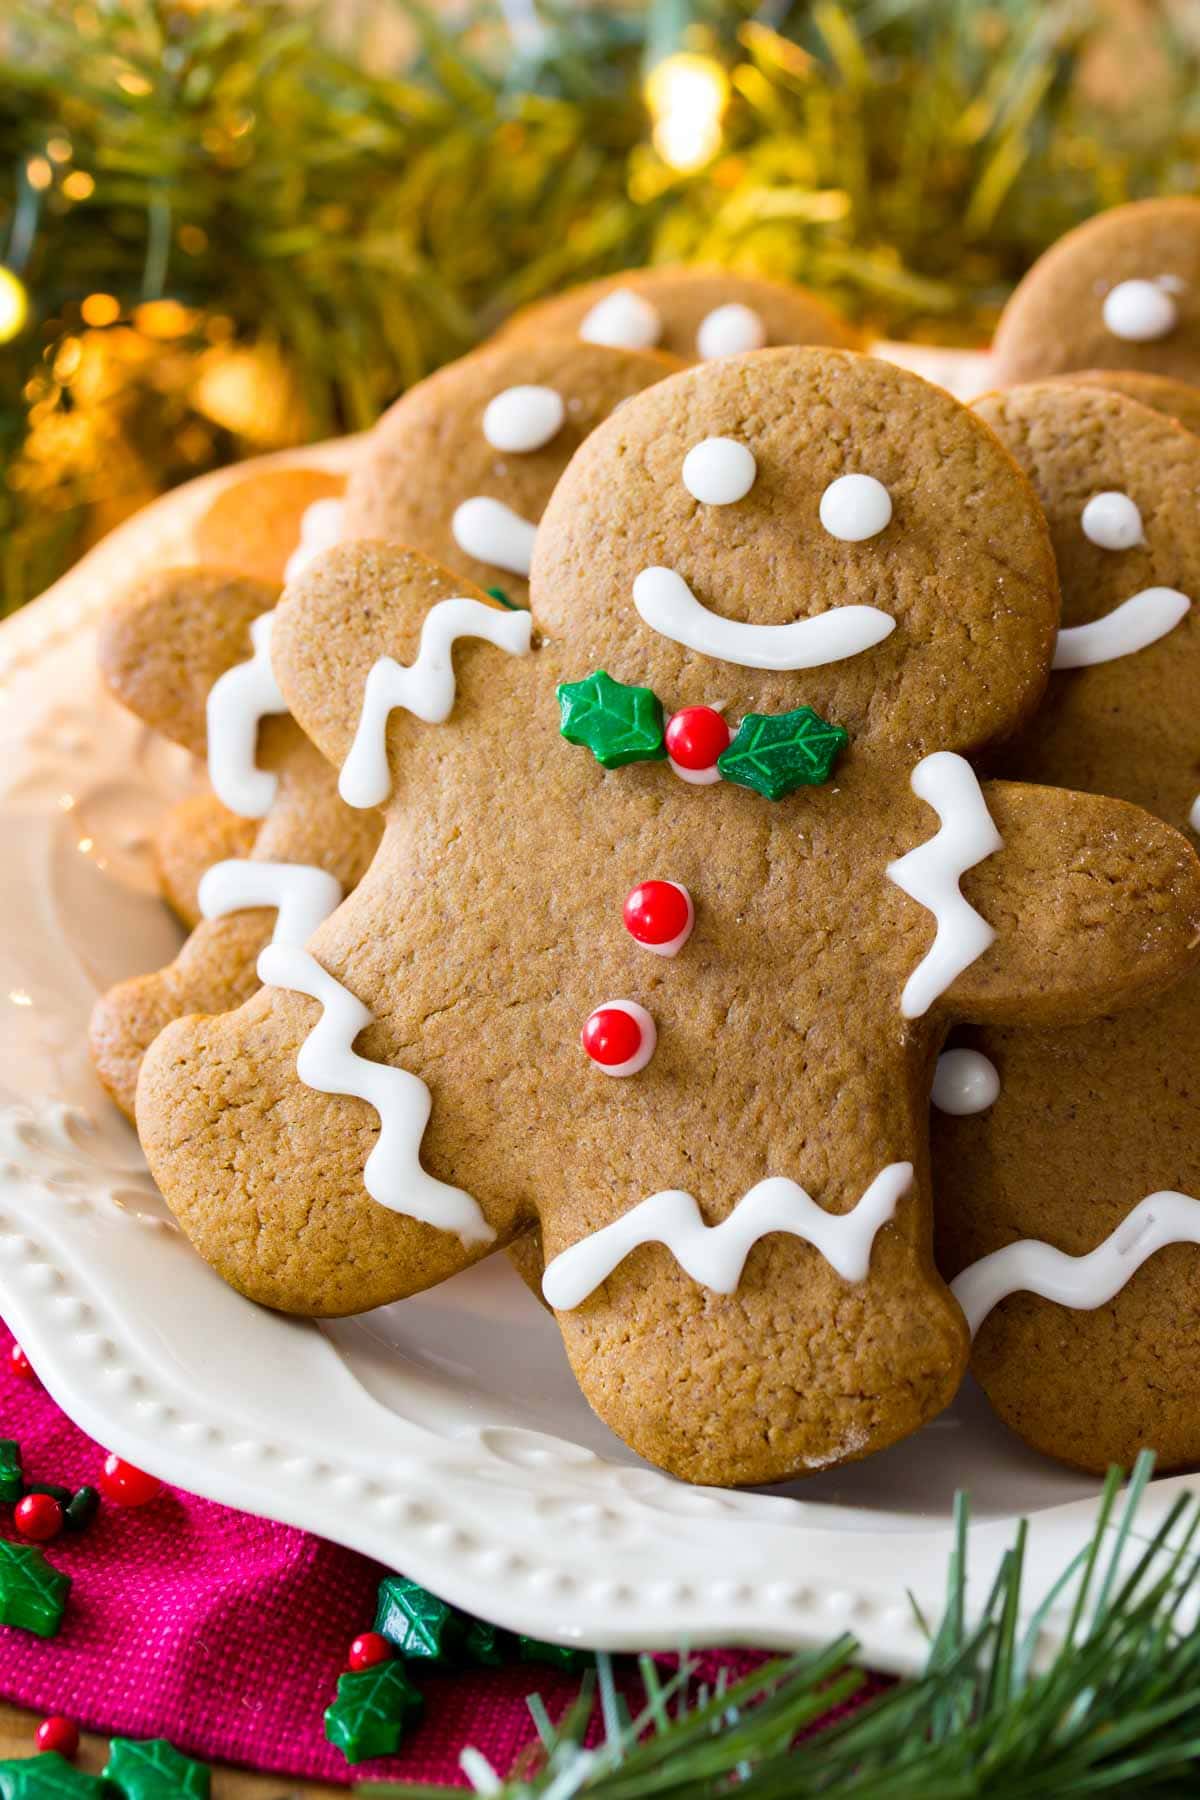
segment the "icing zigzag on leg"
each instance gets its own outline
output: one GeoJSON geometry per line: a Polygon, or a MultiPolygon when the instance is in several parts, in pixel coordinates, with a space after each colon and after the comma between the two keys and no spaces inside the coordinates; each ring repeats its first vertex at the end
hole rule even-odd
{"type": "Polygon", "coordinates": [[[209,778],[216,795],[232,811],[246,818],[262,818],[269,812],[279,787],[276,773],[256,767],[258,726],[263,718],[289,711],[272,671],[270,658],[273,612],[266,612],[252,622],[250,631],[254,652],[253,657],[227,670],[213,685],[207,699],[207,757],[209,778]]]}
{"type": "Polygon", "coordinates": [[[835,1215],[818,1206],[801,1186],[786,1177],[770,1177],[749,1190],[726,1219],[714,1227],[705,1225],[694,1197],[683,1190],[663,1190],[633,1207],[627,1214],[560,1253],[547,1266],[543,1280],[544,1298],[558,1311],[570,1310],[582,1303],[636,1247],[656,1241],[665,1245],[690,1277],[716,1293],[735,1292],[751,1248],[763,1237],[777,1231],[803,1239],[819,1251],[843,1279],[854,1283],[866,1279],[876,1233],[894,1214],[896,1205],[913,1181],[911,1162],[888,1164],[872,1182],[851,1212],[835,1215]]]}
{"type": "Polygon", "coordinates": [[[199,883],[198,902],[202,917],[210,919],[255,906],[278,909],[272,943],[302,946],[317,928],[339,905],[343,896],[342,884],[329,872],[315,866],[243,859],[229,859],[210,866],[199,883]]]}
{"type": "Polygon", "coordinates": [[[356,1036],[373,1021],[370,1011],[306,951],[296,946],[272,943],[259,956],[258,973],[263,983],[309,995],[322,1006],[322,1016],[299,1050],[296,1067],[301,1082],[319,1092],[363,1099],[380,1115],[380,1137],[367,1160],[363,1178],[368,1194],[383,1206],[445,1231],[455,1232],[466,1246],[490,1242],[495,1235],[472,1196],[429,1175],[419,1163],[419,1149],[432,1106],[428,1086],[411,1072],[363,1058],[352,1049],[356,1036]]]}

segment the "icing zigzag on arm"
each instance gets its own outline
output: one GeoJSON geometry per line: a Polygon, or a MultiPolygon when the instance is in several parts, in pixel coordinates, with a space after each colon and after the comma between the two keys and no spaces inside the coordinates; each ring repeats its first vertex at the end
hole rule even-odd
{"type": "Polygon", "coordinates": [[[459,637],[481,638],[515,656],[529,651],[533,620],[528,612],[503,610],[469,598],[457,597],[435,603],[423,621],[416,661],[406,667],[388,656],[378,659],[367,675],[358,729],[339,776],[339,791],[344,801],[357,809],[380,805],[387,801],[391,785],[386,746],[386,725],[391,711],[402,707],[427,723],[444,723],[453,708],[456,687],[450,651],[459,637]]]}
{"type": "Polygon", "coordinates": [[[713,1292],[735,1293],[751,1248],[763,1237],[778,1231],[803,1239],[817,1249],[846,1282],[865,1280],[875,1237],[913,1181],[913,1165],[904,1161],[886,1166],[870,1184],[852,1211],[842,1215],[826,1212],[795,1182],[782,1176],[765,1179],[750,1190],[718,1226],[705,1225],[694,1197],[683,1190],[664,1190],[647,1198],[622,1217],[555,1256],[545,1270],[542,1286],[546,1301],[559,1312],[576,1308],[639,1246],[653,1242],[664,1243],[687,1274],[713,1292]]]}
{"type": "Polygon", "coordinates": [[[227,670],[211,687],[206,706],[207,765],[210,782],[219,799],[232,811],[245,818],[262,818],[270,811],[278,788],[278,775],[256,766],[257,736],[261,719],[289,711],[272,671],[270,655],[273,612],[266,612],[252,622],[250,630],[254,653],[250,659],[227,670]]]}
{"type": "Polygon", "coordinates": [[[273,942],[260,953],[257,970],[262,983],[305,994],[320,1003],[323,1014],[300,1048],[296,1068],[301,1081],[317,1092],[364,1099],[379,1115],[381,1132],[364,1168],[364,1184],[371,1197],[385,1207],[442,1230],[455,1232],[466,1247],[491,1242],[495,1235],[472,1196],[429,1175],[419,1163],[420,1144],[432,1109],[427,1085],[409,1071],[363,1058],[352,1049],[356,1036],[373,1021],[370,1011],[302,948],[273,942]]]}
{"type": "Polygon", "coordinates": [[[1093,1310],[1111,1301],[1142,1264],[1161,1249],[1176,1243],[1200,1244],[1200,1201],[1177,1191],[1163,1189],[1143,1199],[1116,1230],[1092,1251],[1075,1257],[1040,1240],[1021,1240],[988,1254],[958,1275],[950,1285],[974,1337],[992,1309],[1010,1295],[1023,1291],[1074,1309],[1093,1310]]]}
{"type": "Polygon", "coordinates": [[[206,920],[248,908],[261,907],[277,908],[277,917],[272,939],[274,944],[303,945],[322,922],[337,908],[343,896],[342,884],[330,873],[314,866],[231,858],[209,867],[198,886],[199,911],[206,920]]]}
{"type": "Polygon", "coordinates": [[[936,933],[933,945],[906,982],[900,1007],[904,1018],[920,1018],[961,973],[983,954],[995,939],[995,930],[972,908],[958,889],[962,875],[1004,845],[992,820],[975,773],[963,757],[951,752],[936,752],[919,762],[911,775],[911,790],[935,809],[941,825],[936,835],[886,867],[887,878],[935,916],[936,933]]]}

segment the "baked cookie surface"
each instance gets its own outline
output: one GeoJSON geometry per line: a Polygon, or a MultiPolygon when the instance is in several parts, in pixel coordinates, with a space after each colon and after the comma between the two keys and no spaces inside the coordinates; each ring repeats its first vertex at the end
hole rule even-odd
{"type": "Polygon", "coordinates": [[[192,1241],[234,1287],[269,1305],[314,1314],[359,1310],[430,1286],[537,1225],[566,1350],[589,1403],[634,1449],[689,1480],[773,1481],[871,1453],[919,1427],[953,1396],[967,1355],[963,1319],[932,1266],[927,1142],[929,1081],[944,1032],[953,1020],[1068,1020],[1139,999],[1187,967],[1200,926],[1200,866],[1177,832],[1119,802],[978,780],[964,756],[1026,721],[1042,695],[1058,624],[1057,583],[1044,521],[1027,482],[984,424],[945,393],[889,365],[835,351],[782,350],[690,369],[628,401],[577,451],[540,524],[531,616],[504,611],[442,568],[396,545],[346,544],[291,586],[276,616],[272,665],[293,714],[341,773],[343,795],[386,808],[386,836],[363,882],[301,949],[273,946],[261,964],[266,987],[235,1014],[177,1022],[151,1046],[138,1093],[138,1124],[154,1175],[192,1241]],[[700,705],[739,725],[716,782],[681,780],[665,753],[663,720],[700,705]],[[649,884],[682,890],[688,906],[672,955],[654,954],[629,921],[631,891],[649,884]]]}
{"type": "Polygon", "coordinates": [[[994,379],[1005,385],[1033,381],[1074,370],[1125,369],[1200,384],[1200,199],[1173,198],[1138,201],[1100,214],[1058,240],[1029,270],[1004,309],[994,342],[994,379]]]}

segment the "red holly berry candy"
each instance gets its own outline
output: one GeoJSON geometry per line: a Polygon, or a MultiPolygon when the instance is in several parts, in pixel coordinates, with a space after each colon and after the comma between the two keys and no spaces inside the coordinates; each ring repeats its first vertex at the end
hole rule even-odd
{"type": "Polygon", "coordinates": [[[11,1367],[15,1376],[23,1380],[33,1380],[35,1376],[33,1368],[19,1343],[14,1341],[10,1350],[11,1367]]]}
{"type": "Polygon", "coordinates": [[[351,1642],[348,1658],[349,1670],[356,1672],[392,1659],[393,1651],[390,1642],[381,1633],[369,1631],[359,1635],[351,1642]]]}
{"type": "Polygon", "coordinates": [[[105,1457],[99,1484],[103,1495],[115,1504],[123,1506],[139,1506],[154,1500],[162,1491],[162,1482],[120,1458],[113,1452],[105,1457]]]}
{"type": "Polygon", "coordinates": [[[713,781],[719,778],[716,766],[719,757],[731,741],[731,730],[720,713],[708,706],[689,706],[677,711],[667,723],[665,734],[666,749],[673,766],[686,779],[702,782],[713,781]]]}
{"type": "Polygon", "coordinates": [[[68,1760],[74,1759],[79,1747],[79,1731],[75,1722],[63,1715],[51,1715],[40,1722],[35,1733],[35,1742],[39,1752],[56,1752],[68,1760]]]}
{"type": "Polygon", "coordinates": [[[584,1050],[604,1073],[614,1076],[632,1075],[646,1066],[656,1046],[656,1029],[649,1013],[637,1003],[620,1000],[609,1002],[593,1011],[584,1024],[581,1039],[584,1050]]]}
{"type": "Polygon", "coordinates": [[[14,1511],[14,1523],[19,1535],[34,1542],[46,1542],[57,1536],[63,1525],[63,1508],[51,1494],[31,1493],[23,1497],[17,1504],[14,1511]]]}
{"type": "Polygon", "coordinates": [[[652,953],[669,957],[675,955],[690,935],[694,922],[694,910],[687,889],[673,881],[653,880],[641,883],[630,892],[624,904],[623,917],[626,928],[637,942],[652,953]]]}

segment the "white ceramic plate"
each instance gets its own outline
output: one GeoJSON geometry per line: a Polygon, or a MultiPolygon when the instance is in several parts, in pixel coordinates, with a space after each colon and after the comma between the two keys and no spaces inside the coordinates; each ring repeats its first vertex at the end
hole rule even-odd
{"type": "MultiPolygon", "coordinates": [[[[144,835],[159,808],[187,786],[186,760],[129,719],[102,693],[94,674],[94,624],[113,590],[144,567],[186,558],[190,524],[223,476],[182,489],[119,530],[0,634],[0,1306],[54,1397],[84,1429],[141,1466],[206,1496],[312,1529],[394,1565],[466,1608],[538,1637],[625,1649],[720,1641],[803,1647],[851,1628],[874,1666],[906,1671],[921,1662],[924,1645],[907,1593],[936,1616],[944,1578],[954,1489],[969,1488],[980,1525],[972,1541],[976,1593],[982,1593],[1020,1513],[1030,1513],[1033,1580],[1057,1571],[1091,1528],[1096,1484],[1032,1457],[970,1392],[919,1437],[874,1459],[768,1495],[691,1489],[641,1464],[592,1416],[570,1376],[555,1327],[500,1257],[422,1298],[323,1327],[270,1314],[237,1297],[208,1271],[167,1218],[133,1137],[91,1077],[83,1034],[94,994],[121,976],[160,965],[179,937],[152,888],[144,835]]],[[[932,365],[959,389],[979,384],[979,365],[932,365]]],[[[344,469],[350,450],[336,444],[304,458],[344,469]]],[[[1153,1490],[1156,1515],[1180,1485],[1167,1480],[1153,1490]]]]}

